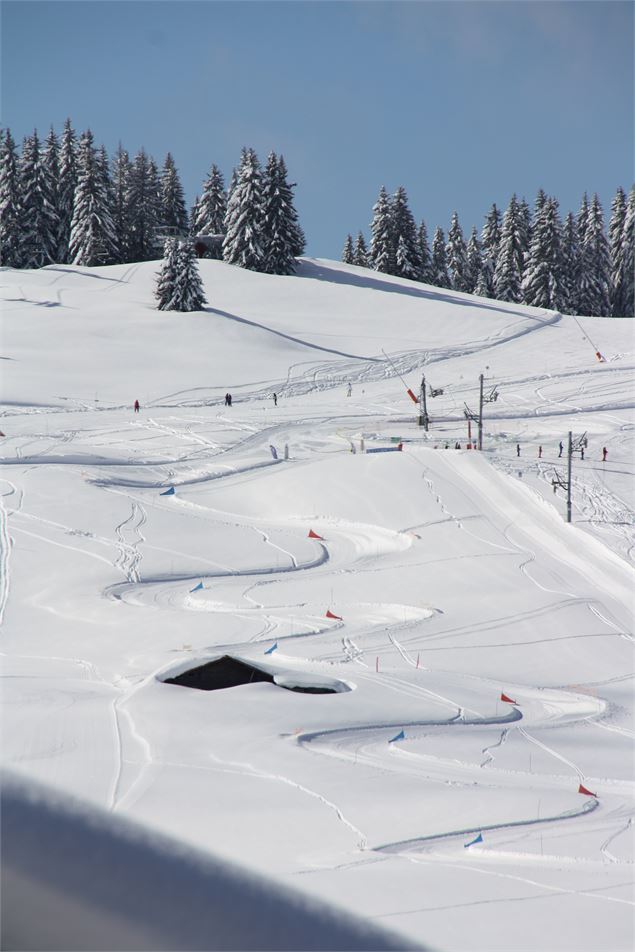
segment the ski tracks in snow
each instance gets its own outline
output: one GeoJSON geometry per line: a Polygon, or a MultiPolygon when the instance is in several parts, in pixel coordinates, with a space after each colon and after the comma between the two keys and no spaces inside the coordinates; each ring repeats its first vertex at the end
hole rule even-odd
{"type": "Polygon", "coordinates": [[[118,557],[114,563],[114,567],[122,572],[130,583],[136,583],[140,582],[139,567],[142,557],[139,546],[145,539],[141,531],[147,520],[146,512],[140,503],[132,500],[132,512],[125,520],[115,527],[116,543],[119,553],[118,557]]]}

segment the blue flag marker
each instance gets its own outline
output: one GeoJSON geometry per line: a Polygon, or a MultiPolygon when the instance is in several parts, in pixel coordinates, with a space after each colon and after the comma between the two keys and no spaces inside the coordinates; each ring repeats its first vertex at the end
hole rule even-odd
{"type": "Polygon", "coordinates": [[[277,641],[269,648],[264,652],[266,655],[271,654],[277,649],[278,645],[277,641]]]}
{"type": "Polygon", "coordinates": [[[165,491],[159,494],[163,496],[168,495],[173,495],[175,494],[175,490],[173,486],[171,487],[170,487],[165,491]]]}
{"type": "Polygon", "coordinates": [[[405,739],[405,734],[403,728],[396,736],[389,740],[389,743],[391,743],[405,739]]]}
{"type": "Polygon", "coordinates": [[[475,839],[474,839],[468,843],[464,844],[464,848],[470,847],[471,846],[477,843],[483,842],[482,834],[480,832],[475,839]]]}
{"type": "Polygon", "coordinates": [[[190,589],[190,593],[192,593],[203,589],[203,585],[202,582],[199,582],[197,586],[195,586],[191,591],[190,589]]]}

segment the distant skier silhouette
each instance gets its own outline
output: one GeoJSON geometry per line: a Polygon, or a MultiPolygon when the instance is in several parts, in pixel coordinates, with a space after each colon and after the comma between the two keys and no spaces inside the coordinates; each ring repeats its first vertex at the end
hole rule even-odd
{"type": "Polygon", "coordinates": [[[602,462],[605,462],[607,459],[608,451],[606,447],[603,447],[602,452],[602,462]]]}
{"type": "Polygon", "coordinates": [[[277,406],[278,398],[277,399],[277,395],[274,391],[273,396],[274,406],[277,406]]]}
{"type": "Polygon", "coordinates": [[[558,455],[560,459],[562,457],[563,449],[563,445],[562,441],[560,441],[559,446],[559,453],[558,455]]]}
{"type": "Polygon", "coordinates": [[[138,399],[135,399],[134,404],[134,412],[137,413],[140,411],[140,404],[138,399]]]}
{"type": "Polygon", "coordinates": [[[225,396],[225,406],[232,406],[232,398],[230,393],[226,393],[225,396]]]}
{"type": "Polygon", "coordinates": [[[516,444],[516,449],[517,457],[520,457],[521,453],[521,448],[519,443],[516,444]]]}

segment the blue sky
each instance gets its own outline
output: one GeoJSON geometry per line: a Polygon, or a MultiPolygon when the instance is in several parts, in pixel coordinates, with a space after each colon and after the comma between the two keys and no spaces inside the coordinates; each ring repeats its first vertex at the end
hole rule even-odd
{"type": "Polygon", "coordinates": [[[618,184],[628,189],[634,178],[633,3],[619,0],[468,2],[347,2],[163,0],[48,0],[1,0],[2,121],[19,141],[35,127],[44,136],[52,123],[59,132],[67,115],[78,132],[89,126],[112,155],[120,140],[132,155],[142,146],[162,165],[168,149],[174,157],[190,203],[215,161],[228,179],[243,144],[255,147],[263,162],[271,149],[284,154],[296,192],[298,208],[311,255],[339,258],[347,231],[368,230],[372,206],[382,183],[391,191],[404,184],[416,219],[425,218],[430,234],[438,223],[446,230],[455,209],[465,232],[481,222],[492,201],[504,208],[514,191],[532,203],[539,187],[559,198],[562,211],[577,210],[583,190],[598,192],[607,212],[618,184]]]}

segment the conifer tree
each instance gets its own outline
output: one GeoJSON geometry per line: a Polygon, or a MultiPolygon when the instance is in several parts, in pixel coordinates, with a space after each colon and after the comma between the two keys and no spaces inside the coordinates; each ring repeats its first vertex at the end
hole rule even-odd
{"type": "Polygon", "coordinates": [[[236,183],[229,197],[225,222],[226,234],[223,243],[223,261],[251,270],[261,271],[264,264],[264,199],[261,169],[256,152],[252,149],[243,148],[240,165],[236,177],[236,183]]]}
{"type": "Polygon", "coordinates": [[[635,317],[635,290],[634,286],[635,280],[635,185],[630,189],[626,210],[622,243],[623,269],[625,277],[623,292],[624,316],[635,317]]]}
{"type": "Polygon", "coordinates": [[[59,156],[58,200],[57,204],[59,220],[58,245],[57,260],[62,263],[66,263],[70,260],[69,253],[70,232],[73,215],[74,200],[77,183],[77,147],[76,136],[69,118],[65,122],[61,138],[59,156]]]}
{"type": "Polygon", "coordinates": [[[164,244],[164,256],[160,270],[157,276],[155,295],[158,302],[157,306],[158,310],[172,310],[172,304],[175,293],[177,273],[177,258],[180,241],[175,238],[168,238],[164,244]]]}
{"type": "Polygon", "coordinates": [[[501,227],[501,214],[496,205],[493,204],[485,219],[484,225],[481,234],[481,269],[474,292],[480,296],[494,298],[494,274],[500,241],[501,227]]]}
{"type": "Polygon", "coordinates": [[[432,253],[432,284],[438,287],[445,288],[451,288],[451,283],[447,268],[445,235],[443,231],[438,225],[433,236],[432,253]]]}
{"type": "Polygon", "coordinates": [[[341,260],[342,262],[350,265],[354,264],[354,255],[353,240],[350,232],[347,236],[342,253],[341,260]]]}
{"type": "Polygon", "coordinates": [[[359,230],[353,252],[353,264],[360,267],[368,268],[370,267],[368,250],[363,233],[359,230]]]}
{"type": "Polygon", "coordinates": [[[627,202],[626,195],[622,187],[618,187],[616,194],[611,207],[611,215],[608,232],[608,237],[611,266],[611,285],[610,289],[611,311],[612,316],[621,316],[625,315],[624,300],[624,289],[627,282],[627,276],[624,270],[624,257],[623,253],[624,227],[626,218],[627,202]]]}
{"type": "Polygon", "coordinates": [[[160,207],[158,173],[155,164],[143,148],[136,155],[129,172],[126,196],[129,226],[129,258],[133,261],[151,260],[155,255],[156,234],[160,224],[160,207]]]}
{"type": "Polygon", "coordinates": [[[55,209],[55,197],[51,191],[51,182],[46,173],[39,138],[36,131],[32,135],[25,138],[21,156],[19,177],[21,196],[22,266],[28,268],[38,268],[55,260],[57,253],[57,237],[58,221],[55,209]]]}
{"type": "MultiPolygon", "coordinates": [[[[198,235],[220,235],[224,240],[225,232],[225,218],[227,211],[227,199],[222,172],[214,163],[204,184],[201,198],[197,200],[192,211],[193,234],[198,235]]],[[[206,252],[205,257],[217,259],[222,258],[222,246],[220,240],[218,245],[206,252]]]]}
{"type": "MultiPolygon", "coordinates": [[[[532,237],[533,227],[532,214],[527,201],[523,198],[518,205],[519,213],[522,253],[520,259],[520,265],[521,281],[525,270],[526,264],[529,258],[529,250],[532,237]]],[[[538,201],[543,201],[541,196],[538,201]]],[[[543,191],[542,195],[546,198],[543,191]]]]}
{"type": "Polygon", "coordinates": [[[6,129],[0,142],[0,262],[3,266],[17,268],[22,267],[22,221],[19,170],[19,156],[10,130],[6,129]]]}
{"type": "Polygon", "coordinates": [[[584,236],[581,246],[580,293],[579,305],[581,313],[594,316],[608,316],[610,312],[610,259],[608,245],[604,229],[603,211],[597,195],[595,194],[588,206],[584,236]]]}
{"type": "Polygon", "coordinates": [[[206,302],[196,256],[193,246],[189,241],[179,242],[175,264],[176,268],[174,290],[169,309],[184,312],[202,310],[206,302]]]}
{"type": "Polygon", "coordinates": [[[572,212],[568,212],[563,227],[562,236],[561,274],[562,280],[562,302],[560,309],[564,314],[577,314],[578,286],[579,281],[580,259],[576,219],[572,212]]]}
{"type": "Polygon", "coordinates": [[[51,126],[42,158],[42,185],[44,193],[47,197],[43,208],[48,211],[47,240],[47,256],[49,262],[60,262],[59,249],[60,217],[59,204],[59,143],[53,128],[51,126]]]}
{"type": "Polygon", "coordinates": [[[116,261],[122,263],[132,260],[131,253],[130,215],[128,206],[129,184],[131,165],[128,153],[120,143],[112,163],[112,172],[111,176],[112,188],[112,210],[113,222],[116,240],[116,261]]]}
{"type": "Polygon", "coordinates": [[[522,273],[524,237],[524,225],[517,199],[514,193],[503,217],[500,240],[494,275],[494,296],[499,300],[511,302],[521,302],[521,283],[522,273]]]}
{"type": "Polygon", "coordinates": [[[526,304],[547,309],[561,310],[565,302],[562,274],[561,225],[558,214],[558,204],[556,200],[546,197],[537,207],[533,228],[532,240],[522,284],[523,297],[526,304]]]}
{"type": "Polygon", "coordinates": [[[392,206],[387,191],[382,184],[377,201],[373,207],[373,218],[370,226],[371,230],[370,256],[374,269],[383,273],[394,274],[396,265],[396,252],[394,240],[392,206]]]}
{"type": "Polygon", "coordinates": [[[183,190],[180,180],[172,155],[168,152],[161,172],[159,185],[160,197],[159,204],[160,226],[174,229],[183,235],[187,234],[188,220],[183,190]]]}
{"type": "Polygon", "coordinates": [[[422,219],[418,232],[418,240],[419,252],[421,263],[421,275],[420,280],[425,283],[429,284],[433,284],[432,257],[428,239],[427,228],[424,220],[422,219]]]}
{"type": "Polygon", "coordinates": [[[578,241],[581,249],[584,243],[589,206],[587,193],[585,192],[583,195],[580,208],[578,212],[576,221],[577,227],[578,241]]]}
{"type": "Polygon", "coordinates": [[[268,158],[263,180],[263,230],[264,258],[262,270],[271,274],[291,274],[296,270],[295,250],[298,246],[298,225],[297,214],[293,205],[292,191],[286,180],[286,169],[282,156],[279,160],[275,153],[271,152],[268,158]]]}
{"type": "Polygon", "coordinates": [[[295,207],[292,189],[295,187],[295,183],[290,185],[287,180],[287,171],[284,156],[279,156],[278,163],[279,181],[285,206],[287,210],[288,223],[287,227],[289,232],[290,245],[293,256],[296,257],[303,255],[306,247],[306,240],[304,232],[299,223],[298,214],[295,207]]]}
{"type": "Polygon", "coordinates": [[[109,264],[116,258],[116,238],[109,199],[103,173],[102,162],[96,153],[92,132],[88,129],[80,138],[77,160],[77,171],[78,179],[75,194],[74,207],[69,246],[70,261],[75,264],[91,266],[109,264]]]}
{"type": "Polygon", "coordinates": [[[403,186],[399,186],[394,195],[391,202],[392,220],[392,234],[395,245],[395,264],[393,274],[400,277],[412,280],[420,280],[422,268],[419,244],[415,222],[409,207],[406,191],[403,186]]]}
{"type": "Polygon", "coordinates": [[[456,210],[452,216],[446,248],[447,263],[451,281],[451,286],[455,291],[469,291],[469,283],[467,250],[456,210]]]}
{"type": "Polygon", "coordinates": [[[467,245],[467,289],[470,293],[474,293],[478,284],[482,268],[482,260],[480,243],[478,239],[476,227],[473,227],[470,238],[467,245]]]}

